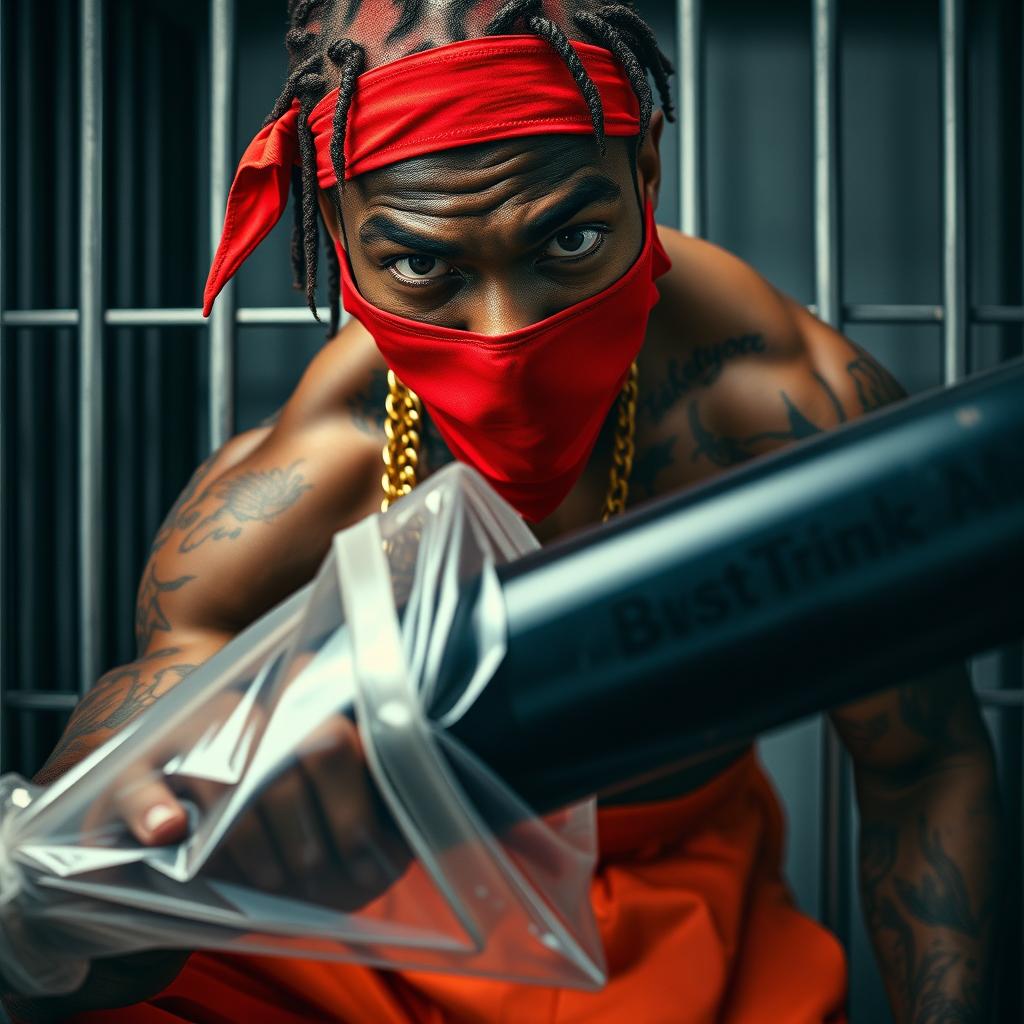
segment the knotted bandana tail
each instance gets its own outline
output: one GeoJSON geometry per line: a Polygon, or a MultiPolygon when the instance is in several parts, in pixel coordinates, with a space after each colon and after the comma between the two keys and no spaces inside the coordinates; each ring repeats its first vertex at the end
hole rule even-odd
{"type": "Polygon", "coordinates": [[[203,315],[209,317],[215,298],[248,257],[270,232],[286,211],[293,168],[298,161],[298,128],[299,104],[297,100],[278,120],[265,126],[250,143],[242,158],[229,194],[223,230],[204,293],[203,315]]]}
{"type": "MultiPolygon", "coordinates": [[[[411,158],[471,144],[541,134],[593,134],[590,110],[562,59],[545,41],[532,36],[495,36],[462,41],[405,57],[359,75],[352,99],[344,145],[346,178],[411,158]]],[[[298,161],[299,105],[297,99],[286,113],[260,131],[245,152],[229,194],[224,229],[204,292],[204,316],[208,316],[217,295],[286,211],[293,167],[298,161]]],[[[607,136],[637,136],[640,130],[639,105],[626,74],[610,51],[587,43],[571,43],[600,95],[607,136]]],[[[319,186],[326,189],[338,184],[330,154],[338,89],[326,94],[308,115],[315,146],[319,186]]]]}

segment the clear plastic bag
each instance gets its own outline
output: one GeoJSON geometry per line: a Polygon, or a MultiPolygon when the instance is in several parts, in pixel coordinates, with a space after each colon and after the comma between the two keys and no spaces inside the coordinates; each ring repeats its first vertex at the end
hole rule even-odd
{"type": "Polygon", "coordinates": [[[430,715],[444,664],[444,706],[456,709],[484,687],[505,652],[503,605],[494,567],[537,546],[521,519],[469,468],[453,464],[389,510],[337,534],[316,579],[239,635],[142,715],[50,787],[37,788],[12,775],[0,781],[0,970],[25,993],[54,993],[78,986],[88,959],[154,948],[210,948],[359,962],[386,968],[431,969],[590,989],[605,982],[602,950],[588,897],[597,850],[593,800],[539,819],[430,715]],[[161,778],[190,810],[191,828],[184,842],[162,847],[141,846],[123,824],[123,807],[141,784],[161,778]],[[451,666],[457,604],[459,656],[451,666]],[[268,849],[284,870],[268,876],[268,849]]]}

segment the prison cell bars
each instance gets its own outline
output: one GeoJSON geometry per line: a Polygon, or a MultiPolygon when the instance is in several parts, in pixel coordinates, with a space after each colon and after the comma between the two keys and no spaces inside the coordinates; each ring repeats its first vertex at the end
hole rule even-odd
{"type": "MultiPolygon", "coordinates": [[[[943,326],[944,378],[949,383],[967,372],[968,324],[1024,323],[1024,306],[981,305],[968,308],[967,279],[964,109],[965,37],[963,0],[941,0],[943,163],[943,305],[842,304],[839,267],[838,59],[837,0],[811,0],[813,54],[815,223],[815,311],[837,329],[848,323],[929,323],[943,326]]],[[[4,288],[6,251],[0,252],[0,339],[6,348],[8,328],[78,327],[81,362],[79,385],[80,418],[79,493],[80,690],[88,688],[100,674],[98,651],[102,609],[98,590],[102,555],[102,384],[104,327],[202,326],[200,309],[103,309],[102,74],[103,0],[79,0],[82,102],[79,309],[10,310],[4,288]]],[[[704,229],[702,0],[676,0],[676,36],[680,102],[679,193],[680,225],[685,232],[699,236],[704,229]]],[[[234,158],[231,126],[234,103],[235,49],[235,0],[210,0],[210,175],[211,247],[216,244],[234,158]]],[[[310,316],[304,308],[237,308],[229,286],[209,324],[209,442],[212,449],[229,437],[233,425],[235,328],[240,325],[307,325],[310,316]]],[[[844,808],[841,757],[831,734],[825,739],[822,822],[822,917],[845,938],[847,929],[844,808]]],[[[0,684],[0,710],[70,708],[77,700],[76,694],[4,689],[0,684]]],[[[1024,707],[1022,691],[983,691],[983,701],[996,709],[1024,707]]],[[[7,420],[0,416],[0,465],[6,478],[10,441],[7,420]]],[[[10,609],[6,587],[0,623],[0,650],[10,650],[6,626],[10,609]]],[[[10,394],[8,352],[0,360],[0,394],[10,394]]],[[[0,522],[5,540],[9,537],[9,514],[4,502],[0,522]]],[[[5,161],[0,161],[0,197],[5,194],[5,161]]],[[[0,221],[0,244],[7,244],[9,227],[0,221]]],[[[6,545],[0,544],[0,574],[9,571],[3,560],[6,545]]],[[[3,11],[0,7],[0,50],[4,42],[3,11]]]]}
{"type": "MultiPolygon", "coordinates": [[[[5,171],[7,160],[0,158],[0,482],[10,480],[8,413],[4,409],[9,391],[9,351],[7,347],[7,332],[3,329],[2,314],[7,305],[6,286],[7,233],[8,229],[6,194],[7,183],[5,171]]],[[[13,602],[8,601],[7,541],[11,534],[9,524],[9,502],[0,496],[0,765],[6,765],[6,754],[3,699],[11,647],[7,624],[13,602]]],[[[4,141],[7,128],[5,121],[6,106],[3,100],[8,68],[5,61],[7,40],[4,12],[0,6],[0,151],[4,151],[4,141]]]]}
{"type": "MultiPolygon", "coordinates": [[[[838,13],[834,0],[813,0],[812,17],[813,135],[812,145],[813,161],[815,302],[819,319],[838,330],[843,330],[841,297],[838,126],[838,13]]],[[[849,935],[848,890],[849,809],[843,750],[832,723],[825,718],[822,733],[819,839],[819,911],[822,921],[836,933],[846,948],[849,935]]]]}
{"type": "Polygon", "coordinates": [[[78,561],[79,599],[79,691],[84,694],[101,675],[100,645],[103,623],[103,612],[100,588],[103,559],[103,486],[104,464],[102,457],[104,396],[103,391],[103,343],[104,249],[102,243],[103,217],[103,0],[82,0],[80,11],[81,55],[80,71],[80,135],[79,342],[79,475],[79,538],[78,561]]]}
{"type": "MultiPolygon", "coordinates": [[[[210,0],[210,122],[211,128],[209,185],[211,254],[216,251],[222,228],[223,216],[234,165],[233,143],[235,62],[234,0],[210,0]]],[[[233,434],[234,414],[234,291],[234,283],[229,281],[211,315],[209,342],[209,444],[211,451],[218,448],[233,434]]]]}

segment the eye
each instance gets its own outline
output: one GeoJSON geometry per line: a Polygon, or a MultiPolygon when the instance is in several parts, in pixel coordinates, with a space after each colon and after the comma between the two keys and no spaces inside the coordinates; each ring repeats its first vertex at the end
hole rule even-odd
{"type": "Polygon", "coordinates": [[[406,282],[416,282],[436,280],[447,275],[452,269],[448,263],[435,257],[423,255],[415,255],[400,258],[388,264],[389,270],[400,280],[406,282]]]}
{"type": "Polygon", "coordinates": [[[559,258],[579,258],[589,254],[597,249],[604,240],[604,232],[596,228],[584,227],[574,227],[561,232],[552,239],[545,250],[544,255],[559,258]]]}

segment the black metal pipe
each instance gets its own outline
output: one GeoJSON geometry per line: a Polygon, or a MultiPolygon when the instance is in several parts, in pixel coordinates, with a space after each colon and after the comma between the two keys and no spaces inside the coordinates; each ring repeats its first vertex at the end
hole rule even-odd
{"type": "Polygon", "coordinates": [[[550,807],[657,772],[798,717],[859,697],[1024,634],[1024,360],[881,412],[504,567],[500,575],[508,619],[508,651],[494,678],[449,730],[537,807],[550,807]]]}

